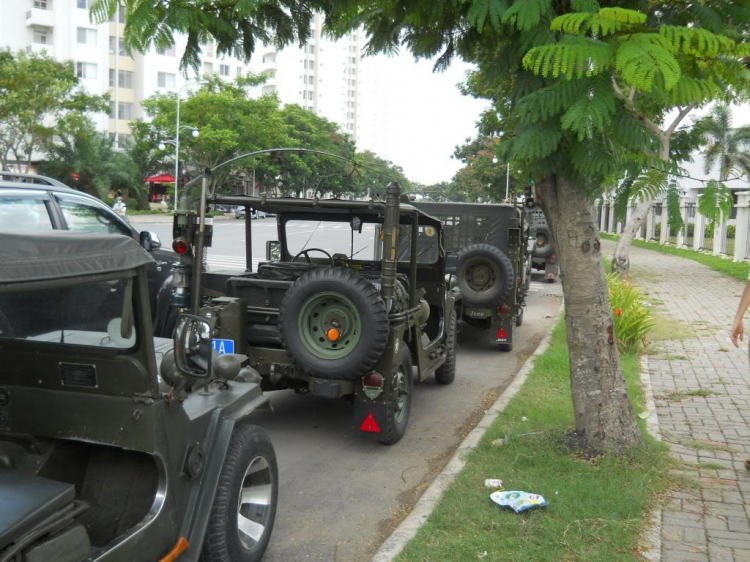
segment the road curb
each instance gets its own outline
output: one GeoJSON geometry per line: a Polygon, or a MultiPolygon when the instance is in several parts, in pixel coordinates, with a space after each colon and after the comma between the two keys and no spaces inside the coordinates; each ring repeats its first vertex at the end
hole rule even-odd
{"type": "Polygon", "coordinates": [[[479,443],[487,430],[521,388],[534,365],[536,357],[546,351],[550,344],[553,329],[564,313],[564,303],[555,315],[550,329],[531,356],[525,361],[511,383],[485,413],[485,415],[459,446],[454,455],[442,471],[433,481],[420,498],[410,513],[384,542],[372,558],[370,562],[390,562],[395,559],[423,525],[434,510],[444,493],[465,465],[466,457],[479,443]]]}
{"type": "MultiPolygon", "coordinates": [[[[640,361],[641,367],[641,379],[644,395],[645,409],[649,414],[646,420],[646,425],[647,429],[654,439],[658,441],[662,441],[658,418],[650,375],[648,356],[643,354],[640,361]]],[[[662,510],[657,508],[653,512],[643,535],[643,558],[649,562],[659,562],[661,559],[661,542],[662,510]]]]}

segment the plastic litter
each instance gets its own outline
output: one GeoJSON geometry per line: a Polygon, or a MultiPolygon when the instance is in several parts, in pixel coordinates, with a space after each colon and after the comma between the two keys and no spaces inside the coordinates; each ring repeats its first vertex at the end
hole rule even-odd
{"type": "Polygon", "coordinates": [[[496,490],[503,490],[503,481],[500,479],[485,479],[484,483],[485,487],[496,490]]]}
{"type": "Polygon", "coordinates": [[[546,501],[542,496],[521,491],[497,491],[492,493],[490,497],[493,502],[502,507],[506,507],[511,509],[516,513],[521,513],[529,509],[537,507],[543,507],[548,505],[546,501]]]}

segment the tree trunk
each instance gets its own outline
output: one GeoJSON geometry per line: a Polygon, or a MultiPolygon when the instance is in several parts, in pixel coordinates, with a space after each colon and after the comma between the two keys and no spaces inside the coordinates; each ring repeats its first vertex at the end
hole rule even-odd
{"type": "Polygon", "coordinates": [[[629,251],[636,234],[645,220],[652,205],[652,199],[639,202],[631,216],[630,222],[627,223],[615,247],[612,263],[612,271],[624,276],[628,274],[630,266],[629,251]]]}
{"type": "Polygon", "coordinates": [[[592,208],[575,184],[559,176],[550,176],[536,187],[539,201],[546,214],[554,239],[560,263],[566,318],[575,424],[580,443],[587,454],[594,455],[605,452],[620,453],[631,447],[642,443],[643,439],[637,426],[621,368],[619,354],[614,336],[611,306],[602,264],[599,235],[592,208]]]}

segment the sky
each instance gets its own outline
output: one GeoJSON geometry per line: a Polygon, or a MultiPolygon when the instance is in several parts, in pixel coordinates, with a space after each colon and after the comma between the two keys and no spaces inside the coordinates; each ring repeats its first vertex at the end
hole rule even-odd
{"type": "Polygon", "coordinates": [[[433,61],[425,60],[415,62],[411,54],[405,52],[393,57],[379,55],[363,59],[362,68],[363,91],[369,93],[364,105],[375,108],[370,114],[365,113],[361,118],[368,119],[367,125],[372,134],[358,140],[358,146],[371,149],[379,155],[402,167],[410,180],[428,185],[442,181],[449,181],[461,166],[460,162],[451,157],[456,146],[476,135],[476,123],[482,110],[490,105],[488,101],[462,96],[456,85],[464,81],[466,72],[473,67],[457,59],[446,72],[436,73],[432,71],[433,61]]]}

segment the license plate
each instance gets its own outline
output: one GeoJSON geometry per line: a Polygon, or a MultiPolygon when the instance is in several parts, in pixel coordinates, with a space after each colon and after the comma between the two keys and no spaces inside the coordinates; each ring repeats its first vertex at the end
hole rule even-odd
{"type": "Polygon", "coordinates": [[[212,348],[220,354],[234,353],[234,341],[227,339],[212,339],[212,348]]]}

